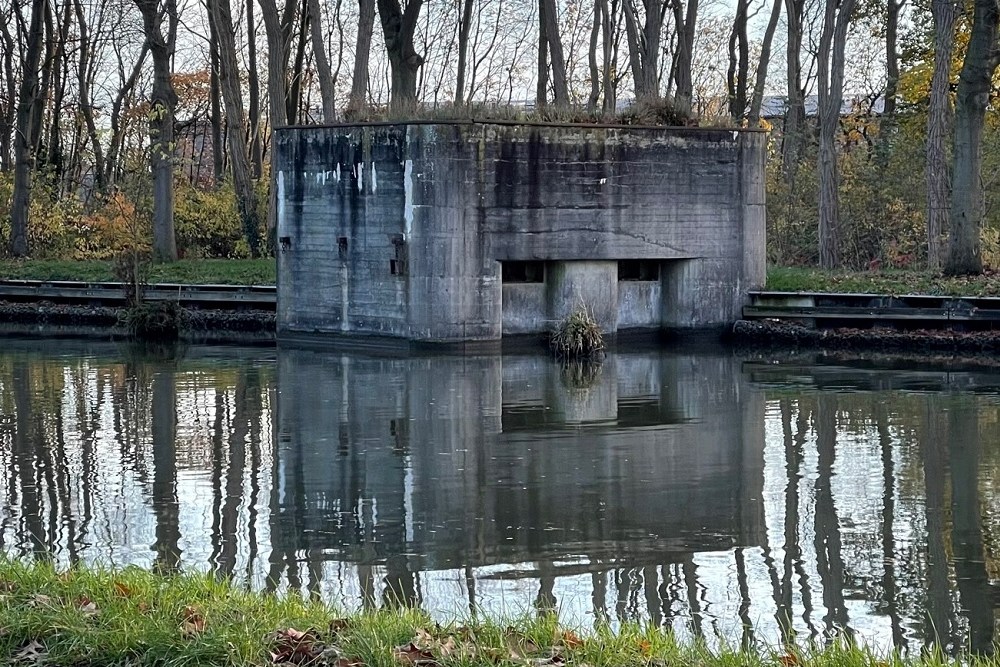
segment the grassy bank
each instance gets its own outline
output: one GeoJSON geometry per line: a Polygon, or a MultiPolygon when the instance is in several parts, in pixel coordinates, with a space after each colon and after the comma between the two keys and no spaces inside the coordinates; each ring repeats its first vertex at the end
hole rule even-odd
{"type": "MultiPolygon", "coordinates": [[[[702,646],[681,644],[665,631],[630,627],[618,632],[607,630],[579,633],[559,627],[553,618],[533,616],[511,621],[439,626],[418,611],[384,611],[342,616],[319,603],[247,592],[206,576],[159,576],[136,568],[116,572],[76,569],[61,573],[46,565],[0,560],[0,664],[84,665],[94,667],[110,665],[236,665],[303,664],[342,667],[472,667],[478,665],[537,667],[572,665],[606,667],[653,665],[660,667],[922,667],[949,663],[938,655],[907,661],[842,645],[807,654],[794,651],[709,651],[702,646]]],[[[973,660],[973,664],[995,667],[998,662],[973,660]]]]}
{"type": "MultiPolygon", "coordinates": [[[[991,273],[980,276],[949,278],[927,272],[892,270],[868,272],[827,271],[810,268],[785,267],[768,267],[767,289],[782,291],[820,291],[892,294],[932,294],[964,296],[1000,295],[1000,273],[991,273]]],[[[183,260],[173,263],[150,266],[149,282],[192,284],[274,284],[276,271],[274,258],[253,260],[183,260]]],[[[112,263],[107,261],[0,260],[0,279],[115,281],[112,263]]]]}
{"type": "MultiPolygon", "coordinates": [[[[269,258],[252,260],[234,259],[182,260],[173,263],[151,265],[149,271],[149,281],[155,283],[206,284],[275,284],[275,259],[269,258]]],[[[0,265],[0,279],[104,281],[116,281],[111,261],[8,260],[1,260],[0,265]]]]}
{"type": "Polygon", "coordinates": [[[893,294],[921,294],[963,296],[1000,296],[1000,273],[988,273],[980,276],[946,277],[925,271],[891,270],[871,272],[830,271],[811,268],[785,267],[769,267],[767,274],[767,289],[779,291],[800,291],[893,294]]]}

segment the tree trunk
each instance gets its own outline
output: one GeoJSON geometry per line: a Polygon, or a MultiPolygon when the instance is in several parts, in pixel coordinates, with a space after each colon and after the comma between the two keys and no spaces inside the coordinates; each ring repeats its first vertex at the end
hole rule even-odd
{"type": "MultiPolygon", "coordinates": [[[[285,76],[285,68],[288,58],[288,48],[287,31],[283,18],[279,13],[274,0],[260,0],[261,13],[265,27],[268,46],[268,75],[267,79],[270,123],[272,128],[283,126],[287,123],[286,103],[287,93],[287,88],[285,76]]],[[[290,5],[293,0],[288,0],[290,5]]]]}
{"type": "Polygon", "coordinates": [[[617,79],[616,75],[617,59],[615,32],[608,0],[596,0],[600,9],[603,35],[602,44],[603,48],[602,79],[603,110],[605,114],[613,114],[617,107],[617,79]]]}
{"type": "Polygon", "coordinates": [[[749,0],[738,0],[736,13],[729,41],[729,65],[727,73],[727,85],[729,113],[734,122],[738,122],[746,117],[748,109],[748,101],[747,96],[749,72],[749,41],[747,31],[747,27],[749,8],[749,0]]]}
{"type": "Polygon", "coordinates": [[[466,77],[468,50],[474,0],[463,0],[462,11],[459,21],[458,38],[458,65],[455,98],[455,106],[462,106],[465,101],[464,94],[466,83],[466,77]]]}
{"type": "Polygon", "coordinates": [[[355,54],[355,58],[351,92],[348,104],[348,110],[355,113],[365,108],[368,94],[370,53],[374,27],[374,20],[376,11],[375,0],[359,0],[359,24],[355,54]]]}
{"type": "Polygon", "coordinates": [[[690,116],[693,108],[693,80],[692,73],[693,49],[696,27],[698,0],[688,0],[685,14],[680,0],[676,0],[673,4],[677,35],[677,44],[674,71],[676,111],[685,116],[690,116]]]}
{"type": "Polygon", "coordinates": [[[984,211],[983,189],[981,179],[982,157],[982,136],[986,110],[989,100],[993,75],[1000,60],[997,41],[1000,12],[995,0],[975,0],[973,26],[959,81],[956,99],[952,200],[948,252],[944,269],[947,275],[973,274],[982,272],[980,232],[984,211]]]}
{"type": "Polygon", "coordinates": [[[568,89],[566,64],[559,32],[558,17],[555,0],[540,0],[540,10],[544,5],[544,12],[540,12],[545,25],[544,30],[547,43],[552,76],[554,104],[556,107],[567,108],[570,104],[568,89]]]}
{"type": "Polygon", "coordinates": [[[29,251],[27,236],[30,196],[34,163],[34,148],[30,143],[33,133],[34,109],[39,95],[38,76],[44,32],[43,22],[46,0],[32,0],[31,20],[27,36],[26,55],[24,61],[16,117],[16,130],[14,142],[14,182],[11,213],[10,253],[17,258],[27,256],[29,251]]]}
{"type": "Polygon", "coordinates": [[[548,40],[546,34],[546,22],[544,18],[545,7],[543,3],[539,2],[538,8],[539,12],[538,17],[538,44],[536,78],[536,96],[535,105],[536,109],[542,109],[547,106],[548,84],[549,69],[548,60],[548,40]]]}
{"type": "Polygon", "coordinates": [[[756,75],[755,85],[750,105],[749,119],[751,126],[756,126],[760,120],[768,68],[770,60],[772,42],[779,20],[782,0],[774,0],[770,17],[763,37],[756,75]]]}
{"type": "MultiPolygon", "coordinates": [[[[225,166],[224,162],[223,129],[220,74],[219,38],[216,21],[212,17],[213,8],[210,2],[206,2],[206,9],[209,16],[209,49],[210,71],[210,116],[213,174],[213,187],[220,187],[224,178],[225,166]]],[[[238,127],[233,130],[239,131],[238,127]]]]}
{"type": "Polygon", "coordinates": [[[839,125],[843,94],[844,56],[848,28],[856,0],[826,0],[826,9],[819,46],[818,61],[819,111],[820,135],[818,165],[819,173],[819,250],[821,267],[829,269],[839,267],[841,238],[839,211],[839,178],[835,140],[839,125]]]}
{"type": "Polygon", "coordinates": [[[588,113],[595,114],[600,96],[600,73],[597,56],[597,49],[601,26],[601,11],[600,0],[595,0],[594,5],[588,52],[588,61],[590,80],[590,92],[588,98],[587,107],[588,113]]]}
{"type": "Polygon", "coordinates": [[[927,124],[927,143],[926,152],[928,268],[935,270],[941,267],[941,242],[948,223],[950,186],[949,181],[947,144],[951,123],[951,106],[949,92],[955,28],[959,13],[959,7],[954,0],[932,0],[931,8],[934,24],[934,69],[931,84],[927,124]]]}
{"type": "Polygon", "coordinates": [[[400,6],[399,0],[378,0],[378,8],[391,70],[391,87],[390,108],[396,114],[412,112],[416,105],[416,89],[418,72],[424,61],[423,57],[416,52],[413,41],[423,0],[407,0],[405,8],[400,6]]]}
{"type": "MultiPolygon", "coordinates": [[[[661,0],[643,0],[644,20],[640,30],[638,9],[634,0],[625,0],[624,5],[626,36],[629,47],[630,61],[636,100],[650,99],[654,100],[660,98],[659,83],[659,61],[662,26],[669,3],[661,0]]],[[[607,39],[613,38],[608,34],[607,39]]]]}
{"type": "Polygon", "coordinates": [[[81,0],[75,0],[75,8],[80,38],[78,73],[78,91],[80,112],[84,119],[86,126],[94,161],[93,169],[96,189],[102,193],[106,191],[104,152],[102,144],[99,138],[94,116],[90,90],[90,81],[87,74],[90,69],[90,38],[81,0]]]}
{"type": "Polygon", "coordinates": [[[252,258],[260,255],[259,221],[257,196],[250,173],[250,165],[243,128],[245,121],[242,93],[235,40],[235,32],[229,0],[209,0],[210,20],[214,25],[215,32],[218,38],[219,78],[225,103],[227,125],[229,129],[227,135],[230,148],[230,162],[233,174],[234,188],[244,233],[252,258]]]}
{"type": "Polygon", "coordinates": [[[144,32],[153,60],[153,78],[149,112],[150,160],[153,179],[153,256],[156,261],[176,261],[177,255],[174,227],[173,157],[174,147],[174,114],[177,98],[171,82],[171,62],[174,50],[178,17],[174,0],[166,0],[163,13],[160,12],[158,0],[134,0],[143,17],[144,32]],[[167,33],[163,32],[163,18],[168,20],[167,33]]]}
{"type": "MultiPolygon", "coordinates": [[[[309,26],[311,22],[306,0],[303,4],[303,11],[299,18],[297,38],[296,55],[290,79],[286,101],[286,116],[288,125],[296,125],[308,121],[303,119],[302,115],[303,84],[305,57],[305,47],[308,40],[309,26]]],[[[292,6],[289,2],[285,7],[292,6]]]]}
{"type": "Polygon", "coordinates": [[[899,14],[906,1],[887,0],[886,47],[886,67],[887,79],[884,100],[883,116],[889,118],[890,122],[894,121],[899,78],[899,58],[897,49],[899,14]]]}
{"type": "Polygon", "coordinates": [[[797,169],[804,132],[805,118],[804,95],[801,79],[801,50],[803,34],[802,17],[804,6],[804,0],[785,0],[787,29],[788,29],[786,45],[787,102],[782,137],[782,162],[783,172],[788,182],[794,182],[797,169]]]}
{"type": "Polygon", "coordinates": [[[252,168],[252,176],[255,180],[260,178],[263,173],[263,155],[261,133],[260,92],[257,61],[256,30],[254,15],[254,0],[246,0],[247,41],[248,63],[248,93],[249,97],[248,126],[251,164],[252,168]]]}
{"type": "Polygon", "coordinates": [[[332,123],[336,121],[336,96],[335,92],[336,80],[332,71],[325,47],[322,20],[322,14],[320,9],[319,0],[309,0],[308,4],[310,15],[311,34],[319,81],[323,113],[323,119],[325,123],[332,123]]]}
{"type": "Polygon", "coordinates": [[[11,160],[12,146],[12,138],[15,121],[15,110],[17,106],[17,82],[14,75],[13,58],[15,48],[13,38],[8,27],[8,23],[5,17],[0,16],[0,36],[2,47],[2,64],[6,89],[6,104],[0,111],[0,172],[8,172],[14,167],[11,160]]]}
{"type": "Polygon", "coordinates": [[[106,161],[105,182],[109,186],[115,182],[116,175],[120,173],[118,159],[124,140],[124,135],[121,125],[121,113],[126,99],[134,88],[142,71],[148,51],[148,43],[144,43],[141,51],[128,78],[121,84],[112,104],[112,108],[110,117],[111,133],[106,161]]]}

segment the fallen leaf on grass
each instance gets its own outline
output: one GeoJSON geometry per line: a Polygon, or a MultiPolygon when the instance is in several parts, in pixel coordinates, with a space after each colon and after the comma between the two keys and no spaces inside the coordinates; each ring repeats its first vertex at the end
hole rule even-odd
{"type": "Polygon", "coordinates": [[[350,627],[351,621],[345,618],[338,618],[330,621],[329,626],[329,630],[330,634],[335,635],[339,634],[350,627]]]}
{"type": "Polygon", "coordinates": [[[47,651],[44,645],[36,640],[33,640],[14,655],[15,662],[39,662],[43,660],[47,657],[47,651]]]}
{"type": "Polygon", "coordinates": [[[533,641],[521,633],[509,628],[506,633],[505,640],[512,659],[519,660],[525,659],[538,652],[539,648],[533,641]]]}
{"type": "Polygon", "coordinates": [[[342,657],[337,659],[332,663],[333,667],[365,667],[365,663],[359,658],[348,658],[342,657]]]}
{"type": "Polygon", "coordinates": [[[54,599],[50,596],[42,594],[33,594],[31,598],[28,602],[28,606],[36,607],[49,606],[53,604],[54,599]]]}
{"type": "Polygon", "coordinates": [[[785,667],[795,667],[799,665],[799,661],[797,657],[793,654],[785,654],[778,657],[778,661],[785,667]]]}
{"type": "Polygon", "coordinates": [[[200,634],[205,631],[206,625],[206,620],[197,607],[189,605],[184,608],[182,613],[183,619],[180,626],[181,634],[187,638],[191,638],[200,634]]]}
{"type": "Polygon", "coordinates": [[[640,651],[643,655],[647,656],[651,654],[652,645],[650,641],[646,640],[641,640],[638,645],[640,651]]]}
{"type": "Polygon", "coordinates": [[[100,612],[96,604],[88,597],[84,595],[77,599],[77,607],[85,616],[94,616],[100,613],[100,612]]]}
{"type": "Polygon", "coordinates": [[[426,666],[438,665],[437,659],[431,651],[419,648],[412,642],[407,645],[396,647],[393,652],[395,658],[401,665],[426,666]]]}
{"type": "Polygon", "coordinates": [[[574,649],[582,647],[584,643],[582,639],[572,631],[566,630],[557,633],[557,641],[567,648],[574,649]]]}
{"type": "Polygon", "coordinates": [[[131,597],[134,595],[134,591],[131,587],[124,583],[120,582],[115,582],[114,587],[116,594],[121,597],[131,597]]]}
{"type": "Polygon", "coordinates": [[[274,644],[270,654],[273,662],[277,664],[290,664],[301,665],[313,662],[320,656],[320,648],[317,643],[316,635],[308,631],[301,631],[294,628],[288,628],[276,632],[273,636],[272,640],[274,644]]]}

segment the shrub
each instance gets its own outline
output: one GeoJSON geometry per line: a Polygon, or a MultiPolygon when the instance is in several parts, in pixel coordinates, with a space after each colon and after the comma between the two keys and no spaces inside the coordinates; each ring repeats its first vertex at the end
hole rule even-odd
{"type": "Polygon", "coordinates": [[[550,337],[550,348],[556,357],[563,360],[572,359],[598,358],[603,354],[604,346],[603,335],[599,325],[586,305],[581,303],[560,322],[550,337]]]}
{"type": "Polygon", "coordinates": [[[163,341],[176,340],[179,335],[181,322],[183,315],[183,310],[177,301],[142,301],[123,310],[121,316],[121,322],[131,337],[142,340],[163,341]]]}

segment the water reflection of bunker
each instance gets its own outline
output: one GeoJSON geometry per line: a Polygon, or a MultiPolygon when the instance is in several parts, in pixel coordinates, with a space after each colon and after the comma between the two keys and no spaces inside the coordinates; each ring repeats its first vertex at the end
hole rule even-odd
{"type": "Polygon", "coordinates": [[[543,595],[547,579],[567,574],[679,562],[695,552],[762,544],[762,398],[743,389],[737,362],[728,356],[614,356],[596,373],[572,373],[543,357],[358,358],[313,351],[284,351],[279,358],[279,385],[283,388],[278,405],[280,514],[274,523],[273,547],[287,558],[301,550],[363,565],[385,565],[387,586],[407,598],[413,594],[413,572],[504,564],[523,564],[491,576],[540,578],[543,595]]]}

